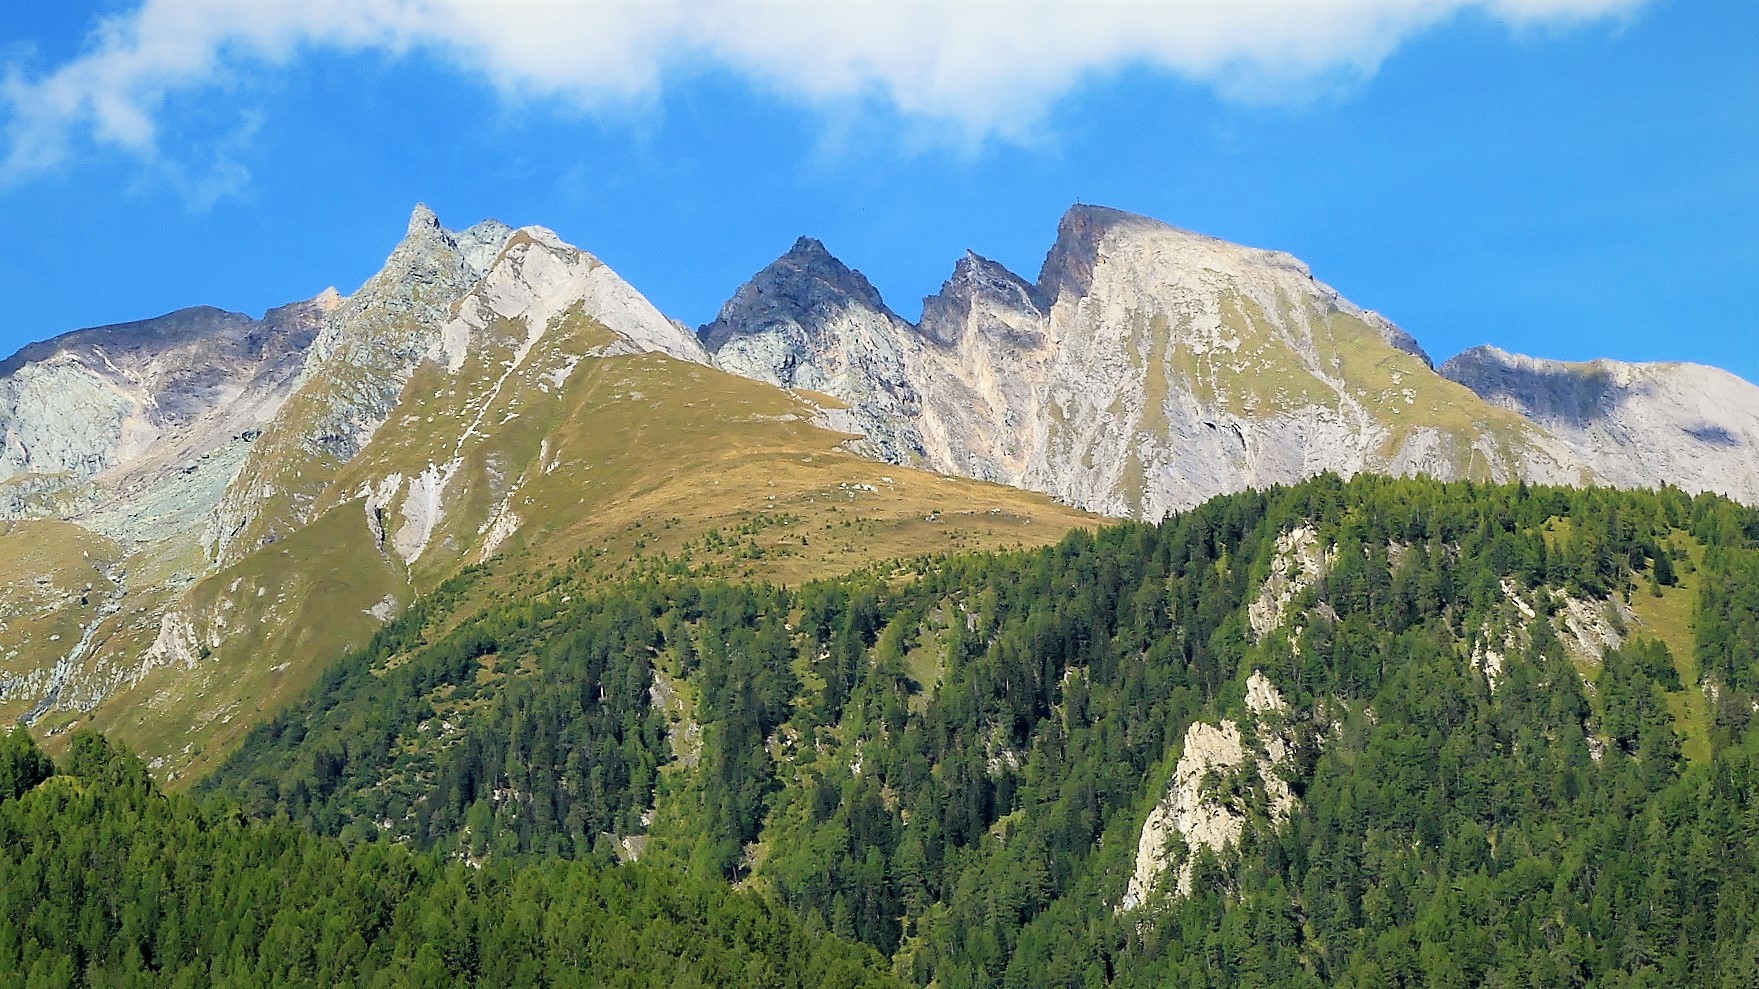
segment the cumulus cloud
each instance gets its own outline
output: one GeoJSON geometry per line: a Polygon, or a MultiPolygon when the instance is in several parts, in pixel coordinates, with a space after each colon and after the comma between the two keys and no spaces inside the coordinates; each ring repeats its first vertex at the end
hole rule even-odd
{"type": "Polygon", "coordinates": [[[519,97],[562,100],[588,109],[654,98],[670,78],[711,67],[735,73],[792,100],[812,105],[874,100],[902,115],[976,139],[1020,136],[1061,96],[1086,77],[1135,65],[1216,87],[1225,95],[1283,93],[1316,76],[1367,76],[1404,40],[1468,9],[1513,25],[1576,22],[1622,14],[1645,0],[145,0],[135,9],[98,22],[80,56],[33,74],[13,65],[0,85],[7,143],[0,172],[17,176],[51,167],[84,141],[119,148],[148,160],[159,157],[158,122],[169,99],[233,77],[285,65],[309,50],[430,54],[519,97]]]}

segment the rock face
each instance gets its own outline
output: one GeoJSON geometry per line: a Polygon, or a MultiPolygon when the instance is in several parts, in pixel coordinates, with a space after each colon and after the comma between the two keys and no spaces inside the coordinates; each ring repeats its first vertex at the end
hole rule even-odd
{"type": "Polygon", "coordinates": [[[1162,885],[1168,868],[1177,866],[1172,895],[1180,899],[1191,894],[1198,852],[1206,850],[1219,855],[1240,843],[1252,803],[1264,811],[1274,825],[1287,820],[1297,802],[1282,772],[1294,752],[1284,724],[1289,707],[1263,672],[1255,671],[1249,679],[1245,699],[1255,742],[1245,743],[1239,722],[1225,719],[1214,725],[1195,721],[1188,727],[1173,778],[1164,797],[1150,813],[1141,832],[1134,869],[1118,911],[1141,908],[1162,885]],[[1249,762],[1256,771],[1256,780],[1243,773],[1249,762]]]}
{"type": "Polygon", "coordinates": [[[196,670],[208,657],[230,650],[331,649],[363,637],[433,579],[490,555],[522,527],[515,495],[543,460],[546,435],[577,397],[566,386],[585,358],[656,353],[701,365],[709,359],[693,333],[669,320],[602,262],[538,226],[515,230],[494,220],[454,232],[420,206],[382,270],[346,300],[335,293],[270,312],[261,320],[204,308],[137,324],[82,331],[26,349],[6,364],[0,380],[0,476],[12,516],[71,527],[8,532],[11,543],[60,542],[51,579],[15,609],[0,608],[0,627],[60,622],[0,659],[0,704],[30,701],[28,720],[61,709],[85,710],[158,669],[196,670]]]}
{"type": "Polygon", "coordinates": [[[1248,620],[1254,641],[1261,641],[1273,631],[1283,626],[1289,617],[1289,607],[1297,596],[1319,583],[1334,562],[1336,554],[1335,546],[1321,550],[1318,534],[1312,527],[1301,526],[1279,536],[1270,574],[1263,583],[1257,596],[1248,606],[1248,620]]]}
{"type": "Polygon", "coordinates": [[[827,393],[851,406],[847,417],[866,437],[866,450],[889,460],[1039,490],[1092,511],[1154,519],[1224,492],[1297,480],[1325,470],[1577,482],[1594,479],[1563,444],[1532,423],[1437,375],[1415,340],[1382,318],[1347,301],[1289,255],[1234,245],[1119,211],[1082,205],[1068,212],[1035,283],[975,255],[966,256],[914,326],[888,310],[872,287],[813,242],[804,241],[746,285],[701,334],[719,366],[760,380],[827,393]]]}
{"type": "Polygon", "coordinates": [[[310,520],[318,498],[337,469],[364,448],[396,403],[412,371],[438,340],[438,329],[459,299],[480,279],[513,230],[492,220],[458,234],[445,229],[427,206],[416,207],[404,236],[382,269],[343,304],[329,314],[312,344],[288,408],[265,432],[210,519],[202,541],[207,555],[222,562],[233,562],[256,547],[281,539],[310,520]]]}
{"type": "Polygon", "coordinates": [[[851,419],[865,436],[861,452],[897,463],[917,462],[925,456],[917,420],[922,411],[912,386],[904,350],[911,343],[910,325],[888,309],[867,279],[832,256],[819,241],[803,237],[785,254],[758,274],[725,304],[716,320],[698,331],[706,347],[715,352],[719,367],[787,388],[828,394],[850,404],[851,419]]]}
{"type": "MultiPolygon", "coordinates": [[[[365,451],[403,399],[412,377],[426,364],[483,389],[440,412],[464,431],[436,449],[433,463],[411,465],[407,525],[393,530],[399,554],[409,561],[426,547],[425,504],[442,496],[465,442],[487,426],[486,414],[515,373],[529,373],[528,358],[560,318],[571,311],[613,332],[621,352],[658,352],[700,363],[708,358],[694,336],[670,321],[603,263],[538,226],[515,230],[492,219],[461,232],[446,230],[426,207],[416,208],[406,234],[381,271],[324,321],[287,409],[266,432],[211,519],[204,542],[211,557],[225,564],[298,530],[336,502],[337,475],[365,451]],[[490,367],[472,358],[491,353],[490,367]]],[[[545,371],[562,377],[567,375],[559,365],[545,371]]]]}
{"type": "Polygon", "coordinates": [[[1694,493],[1719,492],[1748,503],[1759,502],[1759,388],[1725,371],[1700,365],[1675,363],[1632,364],[1606,360],[1571,363],[1513,355],[1492,347],[1480,347],[1460,354],[1443,365],[1440,373],[1472,390],[1489,403],[1515,411],[1560,439],[1575,457],[1608,482],[1619,486],[1642,487],[1669,483],[1694,493]]]}
{"type": "Polygon", "coordinates": [[[201,498],[202,490],[224,485],[250,437],[275,415],[289,394],[325,312],[339,302],[332,291],[312,300],[269,311],[261,320],[212,308],[187,309],[155,319],[77,331],[25,348],[0,365],[0,492],[0,515],[10,518],[87,517],[96,529],[121,539],[155,541],[187,528],[213,503],[201,498]],[[143,502],[129,512],[126,502],[143,502]]]}
{"type": "Polygon", "coordinates": [[[585,357],[656,353],[695,364],[707,364],[707,355],[693,334],[669,320],[600,260],[567,244],[545,228],[527,227],[509,234],[489,268],[434,329],[428,349],[403,377],[407,385],[393,434],[355,456],[316,505],[320,511],[363,496],[375,532],[390,553],[412,568],[439,540],[449,561],[459,554],[485,556],[519,529],[520,520],[509,499],[542,459],[541,435],[504,427],[520,418],[544,423],[561,410],[569,378],[585,357]]]}

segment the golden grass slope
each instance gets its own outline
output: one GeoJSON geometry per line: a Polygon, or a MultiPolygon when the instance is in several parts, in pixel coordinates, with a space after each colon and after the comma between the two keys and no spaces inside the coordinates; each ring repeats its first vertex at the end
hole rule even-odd
{"type": "Polygon", "coordinates": [[[841,449],[848,437],[813,425],[820,406],[774,387],[658,354],[590,356],[608,341],[608,331],[586,319],[546,336],[531,373],[488,394],[481,373],[453,379],[432,363],[416,371],[396,412],[357,459],[340,469],[320,497],[314,521],[194,584],[171,612],[181,642],[140,677],[87,712],[56,712],[39,724],[53,742],[78,723],[97,725],[139,750],[165,779],[184,782],[225,756],[253,724],[307,688],[326,665],[367,640],[383,619],[467,566],[485,562],[469,601],[540,591],[547,576],[590,558],[595,579],[656,570],[795,583],[897,557],[1044,543],[1099,520],[1029,492],[875,463],[841,449]],[[391,473],[409,475],[450,458],[458,461],[425,550],[409,564],[386,537],[404,522],[399,508],[369,517],[367,490],[391,473]]]}

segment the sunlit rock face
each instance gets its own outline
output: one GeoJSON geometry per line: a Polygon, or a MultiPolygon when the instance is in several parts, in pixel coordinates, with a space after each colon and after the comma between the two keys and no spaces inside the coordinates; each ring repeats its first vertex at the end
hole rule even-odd
{"type": "Polygon", "coordinates": [[[824,392],[848,404],[847,417],[865,437],[861,448],[884,459],[1039,490],[1093,511],[1154,519],[1225,492],[1294,481],[1325,471],[1579,482],[1593,478],[1566,446],[1525,417],[1494,406],[1437,373],[1416,341],[1388,321],[1347,301],[1290,255],[1235,245],[1113,209],[1080,205],[1066,214],[1038,278],[1030,283],[990,260],[967,254],[914,325],[889,310],[868,281],[806,239],[742,288],[700,336],[721,368],[784,386],[824,392]]]}
{"type": "Polygon", "coordinates": [[[183,310],[154,319],[76,331],[23,349],[0,365],[0,515],[13,519],[87,517],[97,529],[127,541],[156,541],[190,527],[210,508],[255,434],[277,411],[290,393],[321,321],[341,301],[332,290],[310,301],[270,310],[262,319],[206,307],[183,310]]]}
{"type": "Polygon", "coordinates": [[[1560,362],[1510,354],[1491,346],[1466,351],[1443,365],[1440,372],[1498,407],[1515,411],[1562,441],[1569,451],[1600,478],[1624,487],[1653,487],[1667,482],[1694,493],[1717,492],[1751,504],[1759,501],[1759,388],[1721,369],[1685,363],[1560,362]]]}

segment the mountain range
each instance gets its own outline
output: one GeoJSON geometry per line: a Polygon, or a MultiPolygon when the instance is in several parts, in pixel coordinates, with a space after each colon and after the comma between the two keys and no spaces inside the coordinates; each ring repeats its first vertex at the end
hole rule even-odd
{"type": "Polygon", "coordinates": [[[597,560],[605,573],[717,572],[793,583],[896,557],[1049,542],[1107,516],[1157,520],[1221,494],[1288,483],[1328,472],[1632,487],[1677,486],[1759,503],[1759,389],[1721,370],[1685,364],[1559,363],[1477,348],[1436,366],[1409,333],[1341,296],[1292,256],[1228,243],[1116,210],[1080,205],[1067,212],[1035,281],[969,253],[912,324],[819,242],[804,238],[736,291],[713,322],[694,331],[668,318],[599,259],[542,228],[487,222],[454,232],[421,206],[382,270],[347,297],[333,291],[253,317],[203,307],[33,343],[0,365],[0,540],[0,710],[53,736],[84,723],[119,734],[173,779],[221,759],[247,728],[313,682],[324,665],[466,570],[490,575],[469,593],[486,596],[539,586],[563,564],[597,560]]]}
{"type": "Polygon", "coordinates": [[[1029,282],[994,262],[968,253],[913,325],[888,308],[866,279],[805,238],[739,290],[701,335],[719,366],[756,379],[830,394],[848,403],[865,452],[880,458],[1027,488],[1102,514],[1154,520],[1229,491],[1292,482],[1327,471],[1641,487],[1668,481],[1692,491],[1716,491],[1751,503],[1759,491],[1759,389],[1727,373],[1690,364],[1551,363],[1483,347],[1436,367],[1410,334],[1346,299],[1288,254],[1242,247],[1120,211],[1079,205],[1066,214],[1036,281],[1029,282]]]}

